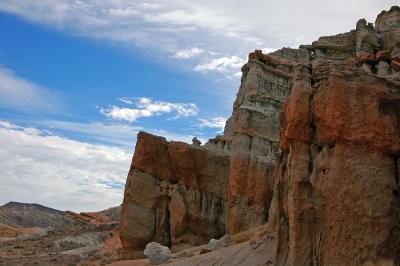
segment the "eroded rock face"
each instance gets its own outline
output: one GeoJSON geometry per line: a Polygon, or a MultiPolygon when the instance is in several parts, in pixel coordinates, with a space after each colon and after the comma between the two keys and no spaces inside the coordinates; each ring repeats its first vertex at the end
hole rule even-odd
{"type": "Polygon", "coordinates": [[[400,263],[400,136],[400,8],[395,7],[378,15],[375,25],[360,19],[353,31],[333,36],[322,37],[311,45],[304,45],[297,49],[284,48],[268,55],[258,51],[250,54],[248,63],[242,67],[243,75],[231,117],[227,121],[224,134],[212,139],[203,146],[196,141],[191,145],[179,142],[168,142],[163,138],[140,132],[127,182],[123,207],[120,237],[127,257],[139,256],[147,243],[155,241],[176,250],[190,246],[204,244],[225,234],[234,234],[268,222],[270,228],[277,231],[276,265],[396,265],[400,263]]]}
{"type": "Polygon", "coordinates": [[[164,138],[151,135],[143,132],[139,133],[131,168],[126,183],[121,225],[121,238],[126,257],[140,257],[146,244],[155,241],[176,250],[191,246],[204,244],[213,238],[217,239],[227,233],[233,234],[266,223],[273,191],[274,153],[278,151],[279,127],[279,114],[284,101],[291,93],[293,67],[300,61],[308,59],[308,52],[304,50],[282,49],[268,56],[264,55],[259,51],[250,54],[248,63],[242,68],[243,74],[237,99],[234,104],[233,113],[226,125],[224,135],[212,139],[203,146],[195,139],[192,145],[179,142],[167,142],[164,138]]]}
{"type": "Polygon", "coordinates": [[[126,185],[122,215],[120,237],[127,257],[139,257],[147,243],[154,241],[166,246],[175,248],[175,250],[202,244],[215,236],[219,237],[225,234],[227,195],[227,183],[229,164],[229,156],[223,153],[218,154],[207,150],[197,145],[191,145],[180,142],[168,142],[163,138],[140,132],[138,136],[136,148],[126,185]]]}
{"type": "Polygon", "coordinates": [[[310,51],[310,64],[303,73],[299,73],[294,80],[292,93],[283,108],[280,147],[283,152],[277,164],[274,197],[270,213],[270,224],[278,230],[277,265],[398,265],[400,261],[400,197],[399,193],[400,117],[400,73],[397,67],[400,35],[400,9],[395,7],[388,11],[381,12],[374,26],[363,20],[358,21],[356,30],[335,36],[321,38],[306,48],[310,51]]]}

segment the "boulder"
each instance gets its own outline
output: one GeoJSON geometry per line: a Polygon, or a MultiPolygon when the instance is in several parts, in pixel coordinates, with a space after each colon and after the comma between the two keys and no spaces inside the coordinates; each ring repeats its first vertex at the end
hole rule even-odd
{"type": "Polygon", "coordinates": [[[226,235],[221,238],[217,240],[218,239],[211,239],[207,245],[207,248],[212,251],[216,251],[217,250],[228,246],[229,245],[230,237],[229,235],[226,235]]]}
{"type": "Polygon", "coordinates": [[[160,245],[161,244],[154,242],[152,242],[147,244],[145,249],[144,251],[144,255],[148,258],[151,265],[157,265],[167,261],[171,258],[171,252],[168,247],[160,245]]]}

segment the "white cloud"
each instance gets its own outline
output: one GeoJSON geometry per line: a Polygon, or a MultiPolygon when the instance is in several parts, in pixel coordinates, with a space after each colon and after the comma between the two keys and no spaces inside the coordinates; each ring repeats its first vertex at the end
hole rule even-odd
{"type": "Polygon", "coordinates": [[[261,48],[261,49],[264,54],[268,54],[273,52],[279,49],[276,48],[264,47],[265,48],[261,48]]]}
{"type": "Polygon", "coordinates": [[[123,17],[134,16],[139,14],[139,11],[136,10],[131,8],[121,9],[114,9],[112,8],[108,10],[108,13],[113,16],[119,17],[123,17]]]}
{"type": "Polygon", "coordinates": [[[200,48],[195,47],[195,48],[190,49],[186,50],[183,50],[179,51],[173,55],[174,58],[185,59],[192,58],[197,56],[205,52],[204,51],[204,50],[200,48]]]}
{"type": "MultiPolygon", "coordinates": [[[[115,42],[121,42],[131,46],[141,47],[146,52],[161,58],[186,49],[194,44],[201,44],[202,49],[224,55],[234,55],[238,57],[243,57],[256,48],[266,47],[296,47],[300,44],[310,43],[320,36],[331,35],[347,31],[355,27],[356,20],[364,17],[369,21],[373,22],[377,14],[382,10],[398,4],[398,0],[377,1],[373,0],[333,0],[321,1],[317,0],[303,1],[285,0],[279,1],[265,0],[251,0],[244,4],[240,0],[224,1],[205,0],[201,1],[187,0],[171,0],[167,2],[158,0],[141,2],[136,0],[116,1],[99,1],[85,0],[77,1],[61,0],[57,1],[45,0],[28,1],[24,0],[1,0],[0,5],[0,11],[16,14],[35,22],[44,24],[77,35],[115,42]],[[341,8],[346,5],[346,9],[341,8]]],[[[202,53],[199,57],[201,62],[208,57],[209,53],[202,53]]],[[[231,77],[235,71],[224,76],[231,77]]],[[[188,66],[193,67],[191,61],[188,66]]]]}
{"type": "Polygon", "coordinates": [[[9,69],[5,68],[0,65],[0,106],[2,107],[21,110],[29,111],[33,110],[38,111],[53,111],[59,108],[60,104],[56,95],[42,87],[30,81],[17,76],[16,74],[9,69]]]}
{"type": "Polygon", "coordinates": [[[181,117],[187,117],[197,115],[198,111],[198,107],[193,103],[173,103],[162,101],[154,101],[150,98],[142,97],[133,102],[136,108],[129,108],[119,107],[114,105],[106,108],[101,108],[100,111],[102,113],[107,117],[111,119],[118,120],[133,122],[140,118],[145,117],[149,117],[163,114],[168,113],[175,113],[176,115],[170,119],[175,119],[181,117]]]}
{"type": "Polygon", "coordinates": [[[215,44],[219,43],[218,48],[223,52],[232,52],[231,48],[238,49],[246,48],[245,53],[255,44],[259,46],[263,42],[278,47],[290,45],[298,45],[297,41],[311,42],[318,36],[342,32],[354,27],[356,19],[364,17],[372,22],[381,10],[390,8],[390,6],[398,4],[397,0],[378,1],[372,0],[356,0],[349,2],[345,0],[334,0],[326,1],[312,0],[305,2],[289,0],[275,1],[269,0],[265,1],[251,0],[244,5],[242,1],[236,0],[228,1],[219,1],[205,0],[200,2],[192,0],[171,0],[166,3],[158,0],[142,2],[134,0],[118,1],[99,1],[85,0],[77,1],[61,0],[57,1],[45,0],[28,1],[22,0],[1,0],[0,5],[0,10],[20,15],[33,21],[64,29],[90,37],[108,38],[120,40],[117,36],[122,34],[131,36],[133,40],[140,42],[140,36],[160,48],[165,47],[165,43],[168,39],[168,35],[152,34],[150,37],[149,33],[173,26],[179,31],[179,27],[195,29],[197,34],[175,36],[175,48],[200,39],[215,44]],[[340,7],[346,6],[345,11],[340,7]]]}
{"type": "Polygon", "coordinates": [[[0,121],[0,159],[1,163],[0,172],[0,202],[5,203],[9,201],[34,202],[64,210],[83,211],[99,210],[120,204],[123,196],[123,189],[131,158],[131,153],[121,148],[86,143],[61,137],[56,135],[50,135],[44,131],[36,128],[18,126],[6,121],[0,121]]]}
{"type": "Polygon", "coordinates": [[[198,119],[198,123],[195,126],[199,128],[214,128],[218,129],[218,132],[223,132],[225,126],[226,120],[225,118],[221,117],[214,117],[216,118],[208,119],[198,119]]]}
{"type": "Polygon", "coordinates": [[[17,126],[7,121],[0,120],[0,127],[10,129],[14,129],[18,128],[17,126]]]}
{"type": "Polygon", "coordinates": [[[237,72],[236,71],[242,67],[244,63],[246,63],[245,59],[242,58],[237,56],[232,56],[228,57],[223,57],[212,59],[211,61],[197,65],[194,69],[196,71],[203,72],[216,71],[222,73],[227,73],[233,71],[237,72]]]}
{"type": "Polygon", "coordinates": [[[156,114],[154,114],[148,110],[126,108],[122,108],[114,105],[113,106],[106,108],[102,108],[100,111],[107,117],[111,119],[118,120],[123,120],[131,122],[133,122],[142,117],[149,117],[154,115],[156,114]]]}
{"type": "MultiPolygon", "coordinates": [[[[124,185],[131,161],[137,132],[142,129],[125,125],[107,125],[99,123],[80,123],[60,121],[38,121],[35,127],[17,125],[9,121],[0,120],[0,206],[8,201],[29,202],[41,204],[62,210],[85,211],[95,211],[118,205],[122,202],[124,185]],[[97,137],[114,138],[114,143],[123,142],[123,146],[109,146],[74,140],[55,133],[58,129],[97,137]],[[49,128],[48,130],[41,129],[37,126],[49,128]]],[[[163,136],[169,140],[182,141],[190,143],[194,135],[177,133],[161,129],[145,129],[150,133],[163,136]]],[[[206,142],[200,136],[201,141],[206,142]]]]}
{"type": "Polygon", "coordinates": [[[163,7],[163,5],[162,4],[152,3],[141,3],[140,6],[141,7],[144,9],[158,9],[163,7]]]}

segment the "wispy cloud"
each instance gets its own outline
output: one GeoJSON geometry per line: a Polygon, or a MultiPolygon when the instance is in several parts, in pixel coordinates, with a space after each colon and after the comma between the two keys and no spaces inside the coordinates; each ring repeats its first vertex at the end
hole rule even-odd
{"type": "MultiPolygon", "coordinates": [[[[187,117],[197,115],[199,110],[195,103],[174,103],[163,101],[154,101],[150,98],[143,97],[135,100],[131,103],[136,107],[132,108],[121,107],[113,105],[105,108],[101,108],[100,112],[110,119],[126,121],[133,122],[140,118],[146,117],[156,116],[161,114],[172,113],[176,115],[169,119],[176,119],[182,117],[187,117]]],[[[126,98],[122,98],[126,103],[126,98]]]]}
{"type": "Polygon", "coordinates": [[[203,72],[216,71],[220,73],[228,73],[233,72],[231,71],[237,72],[237,70],[241,68],[246,61],[242,58],[237,56],[232,56],[228,57],[223,57],[212,59],[211,61],[204,63],[199,64],[193,69],[196,71],[203,72]]]}
{"type": "Polygon", "coordinates": [[[198,123],[194,125],[199,128],[213,128],[218,129],[218,132],[223,132],[225,126],[226,120],[225,118],[221,117],[214,117],[216,118],[206,119],[198,119],[198,123]]]}
{"type": "MultiPolygon", "coordinates": [[[[350,2],[345,0],[327,1],[312,0],[304,2],[287,0],[279,1],[252,1],[245,5],[240,0],[224,1],[205,0],[200,2],[192,0],[183,1],[179,0],[171,0],[166,3],[158,0],[148,1],[127,0],[123,1],[101,1],[83,0],[77,1],[61,0],[57,1],[43,0],[28,1],[24,0],[1,0],[0,5],[0,11],[16,14],[35,22],[44,24],[76,35],[126,44],[130,47],[133,45],[158,56],[171,58],[175,55],[179,58],[190,58],[189,54],[176,54],[188,47],[200,46],[206,51],[214,51],[229,58],[233,56],[242,58],[252,50],[266,47],[294,47],[314,41],[320,36],[339,33],[354,28],[356,19],[364,17],[371,22],[382,9],[388,9],[392,5],[398,4],[398,0],[377,1],[373,0],[355,0],[350,2]],[[347,6],[344,12],[342,6],[347,6]]],[[[199,60],[196,64],[210,58],[208,52],[196,55],[199,60]]],[[[189,68],[193,68],[193,62],[185,62],[189,68]]],[[[197,69],[205,69],[200,66],[206,63],[201,63],[197,69]]],[[[232,77],[233,72],[224,76],[232,77]]]]}
{"type": "Polygon", "coordinates": [[[133,100],[126,97],[121,97],[123,98],[119,98],[118,100],[126,104],[132,105],[133,104],[134,104],[133,100]]]}
{"type": "Polygon", "coordinates": [[[205,52],[204,51],[204,50],[200,48],[196,47],[191,49],[178,51],[175,55],[173,55],[174,58],[185,59],[187,59],[195,57],[205,52]]]}
{"type": "Polygon", "coordinates": [[[60,102],[56,94],[52,93],[48,90],[30,81],[18,76],[11,70],[0,65],[0,107],[28,111],[53,111],[60,108],[60,102]]]}
{"type": "Polygon", "coordinates": [[[0,176],[5,177],[0,179],[0,202],[4,203],[12,200],[26,202],[35,202],[58,208],[79,211],[98,210],[117,205],[121,203],[123,195],[123,189],[132,154],[121,148],[86,143],[51,134],[37,128],[19,126],[7,121],[1,121],[0,126],[0,159],[1,163],[0,176]]]}
{"type": "Polygon", "coordinates": [[[94,122],[77,122],[54,120],[39,120],[30,122],[32,125],[39,126],[44,129],[54,132],[71,134],[79,138],[92,143],[99,143],[122,147],[126,148],[130,150],[134,145],[136,141],[136,134],[141,130],[146,130],[142,127],[118,123],[114,124],[110,123],[94,122]]]}

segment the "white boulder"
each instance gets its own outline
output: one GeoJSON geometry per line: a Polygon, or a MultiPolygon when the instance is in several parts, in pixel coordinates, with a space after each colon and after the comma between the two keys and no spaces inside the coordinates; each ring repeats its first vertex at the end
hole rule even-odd
{"type": "Polygon", "coordinates": [[[223,237],[217,240],[215,239],[211,239],[208,244],[207,247],[209,250],[214,251],[228,246],[229,245],[230,237],[229,235],[224,235],[223,237]]]}
{"type": "Polygon", "coordinates": [[[146,245],[146,247],[144,251],[144,255],[148,258],[151,265],[156,265],[164,262],[170,259],[171,257],[171,252],[168,247],[160,245],[160,244],[155,242],[151,242],[146,245]]]}

